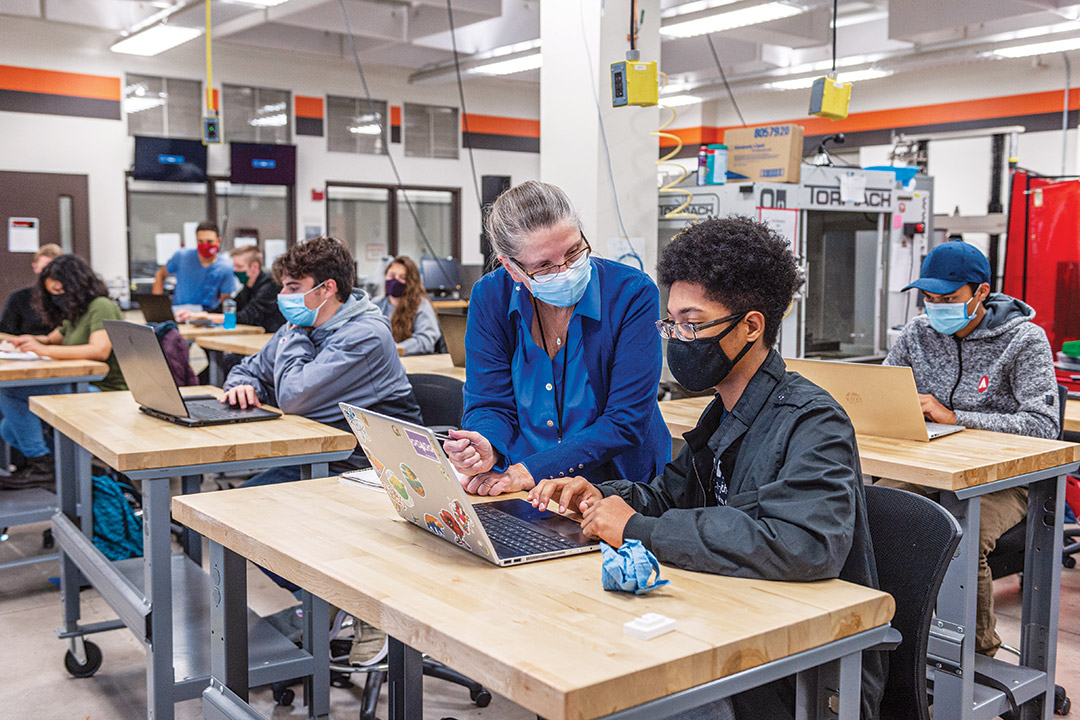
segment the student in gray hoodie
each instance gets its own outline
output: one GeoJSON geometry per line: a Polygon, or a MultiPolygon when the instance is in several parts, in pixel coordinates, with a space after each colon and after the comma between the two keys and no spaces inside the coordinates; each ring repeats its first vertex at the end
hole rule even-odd
{"type": "MultiPolygon", "coordinates": [[[[924,260],[919,279],[904,289],[919,288],[925,295],[927,314],[916,317],[907,326],[885,360],[886,365],[909,366],[913,370],[923,412],[932,421],[984,430],[1054,439],[1059,433],[1059,400],[1051,350],[1045,332],[1032,322],[1036,312],[1027,304],[1003,294],[990,292],[990,265],[980,251],[967,243],[952,241],[934,248],[924,260]]],[[[1023,519],[1027,510],[1027,488],[1019,487],[984,495],[981,499],[976,651],[992,657],[1002,643],[995,628],[991,572],[986,559],[1000,536],[1023,519]]],[[[881,483],[927,494],[926,488],[883,479],[881,483]]]]}
{"type": "MultiPolygon", "coordinates": [[[[388,321],[362,290],[354,290],[354,262],[347,248],[335,239],[322,237],[293,247],[273,263],[274,280],[283,286],[277,303],[287,321],[259,352],[242,360],[227,376],[222,401],[243,407],[265,403],[277,406],[286,413],[299,415],[348,431],[348,426],[337,404],[342,401],[410,422],[422,423],[419,408],[396,349],[388,321]]],[[[301,479],[298,466],[265,470],[244,485],[268,484],[301,479]]],[[[346,462],[331,464],[332,473],[369,466],[363,452],[359,449],[346,462]]]]}

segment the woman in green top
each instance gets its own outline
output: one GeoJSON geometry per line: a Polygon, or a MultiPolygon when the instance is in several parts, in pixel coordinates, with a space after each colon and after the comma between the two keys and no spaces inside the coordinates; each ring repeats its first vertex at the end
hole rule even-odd
{"type": "MultiPolygon", "coordinates": [[[[105,362],[110,367],[105,378],[93,384],[97,390],[125,390],[126,386],[103,324],[103,320],[122,320],[121,310],[108,296],[105,284],[83,260],[73,255],[63,255],[53,260],[39,276],[34,299],[40,313],[56,329],[44,336],[18,336],[12,340],[19,350],[63,360],[80,359],[105,362]]],[[[2,484],[10,488],[53,482],[53,456],[43,437],[40,421],[28,408],[29,396],[68,393],[69,387],[58,385],[40,385],[31,387],[3,388],[0,392],[0,436],[27,458],[26,466],[2,484]]]]}

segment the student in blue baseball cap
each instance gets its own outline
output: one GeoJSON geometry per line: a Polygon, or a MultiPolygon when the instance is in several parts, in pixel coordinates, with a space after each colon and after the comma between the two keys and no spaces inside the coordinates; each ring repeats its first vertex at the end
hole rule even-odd
{"type": "MultiPolygon", "coordinates": [[[[924,295],[926,312],[910,321],[886,358],[885,364],[912,367],[924,416],[935,422],[961,425],[971,428],[1052,439],[1059,435],[1059,400],[1051,350],[1044,330],[1032,322],[1036,311],[1020,300],[990,290],[990,263],[979,249],[962,241],[951,241],[935,247],[924,259],[919,278],[904,289],[919,289],[924,295]]],[[[986,559],[1000,536],[1023,519],[1027,509],[1027,488],[1018,487],[986,495],[981,501],[976,650],[991,657],[1002,644],[995,628],[992,576],[986,559]]],[[[929,495],[925,488],[883,479],[881,483],[929,495]]]]}

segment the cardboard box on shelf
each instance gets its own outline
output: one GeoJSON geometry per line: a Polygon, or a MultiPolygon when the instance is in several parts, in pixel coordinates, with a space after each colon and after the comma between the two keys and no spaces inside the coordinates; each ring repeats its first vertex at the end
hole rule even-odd
{"type": "Polygon", "coordinates": [[[728,148],[728,182],[758,181],[795,183],[799,181],[803,147],[803,128],[795,123],[757,127],[728,129],[725,133],[724,141],[728,148]]]}

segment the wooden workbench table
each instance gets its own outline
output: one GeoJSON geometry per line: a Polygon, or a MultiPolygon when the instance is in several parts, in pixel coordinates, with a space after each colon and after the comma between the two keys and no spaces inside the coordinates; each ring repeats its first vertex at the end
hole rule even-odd
{"type": "Polygon", "coordinates": [[[402,357],[401,360],[408,374],[439,374],[465,381],[465,368],[454,366],[450,354],[431,354],[429,355],[417,355],[402,357]]]}
{"type": "Polygon", "coordinates": [[[178,323],[178,329],[181,337],[190,342],[202,337],[260,334],[264,333],[263,328],[257,326],[245,325],[238,325],[234,328],[230,329],[226,329],[222,326],[210,325],[212,326],[203,326],[186,323],[178,323]]]}
{"type": "MultiPolygon", "coordinates": [[[[888,624],[895,605],[888,594],[837,580],[809,583],[780,583],[731,578],[663,567],[662,574],[673,584],[644,596],[602,591],[599,553],[581,555],[500,569],[399,519],[384,492],[339,483],[333,478],[291,484],[248,488],[172,500],[175,518],[233,552],[254,560],[335,605],[384,629],[393,638],[431,656],[549,720],[596,718],[860,634],[888,624]],[[623,635],[623,623],[650,611],[677,619],[677,630],[649,642],[623,635]]],[[[215,591],[228,598],[230,589],[215,586],[215,591]]]]}

